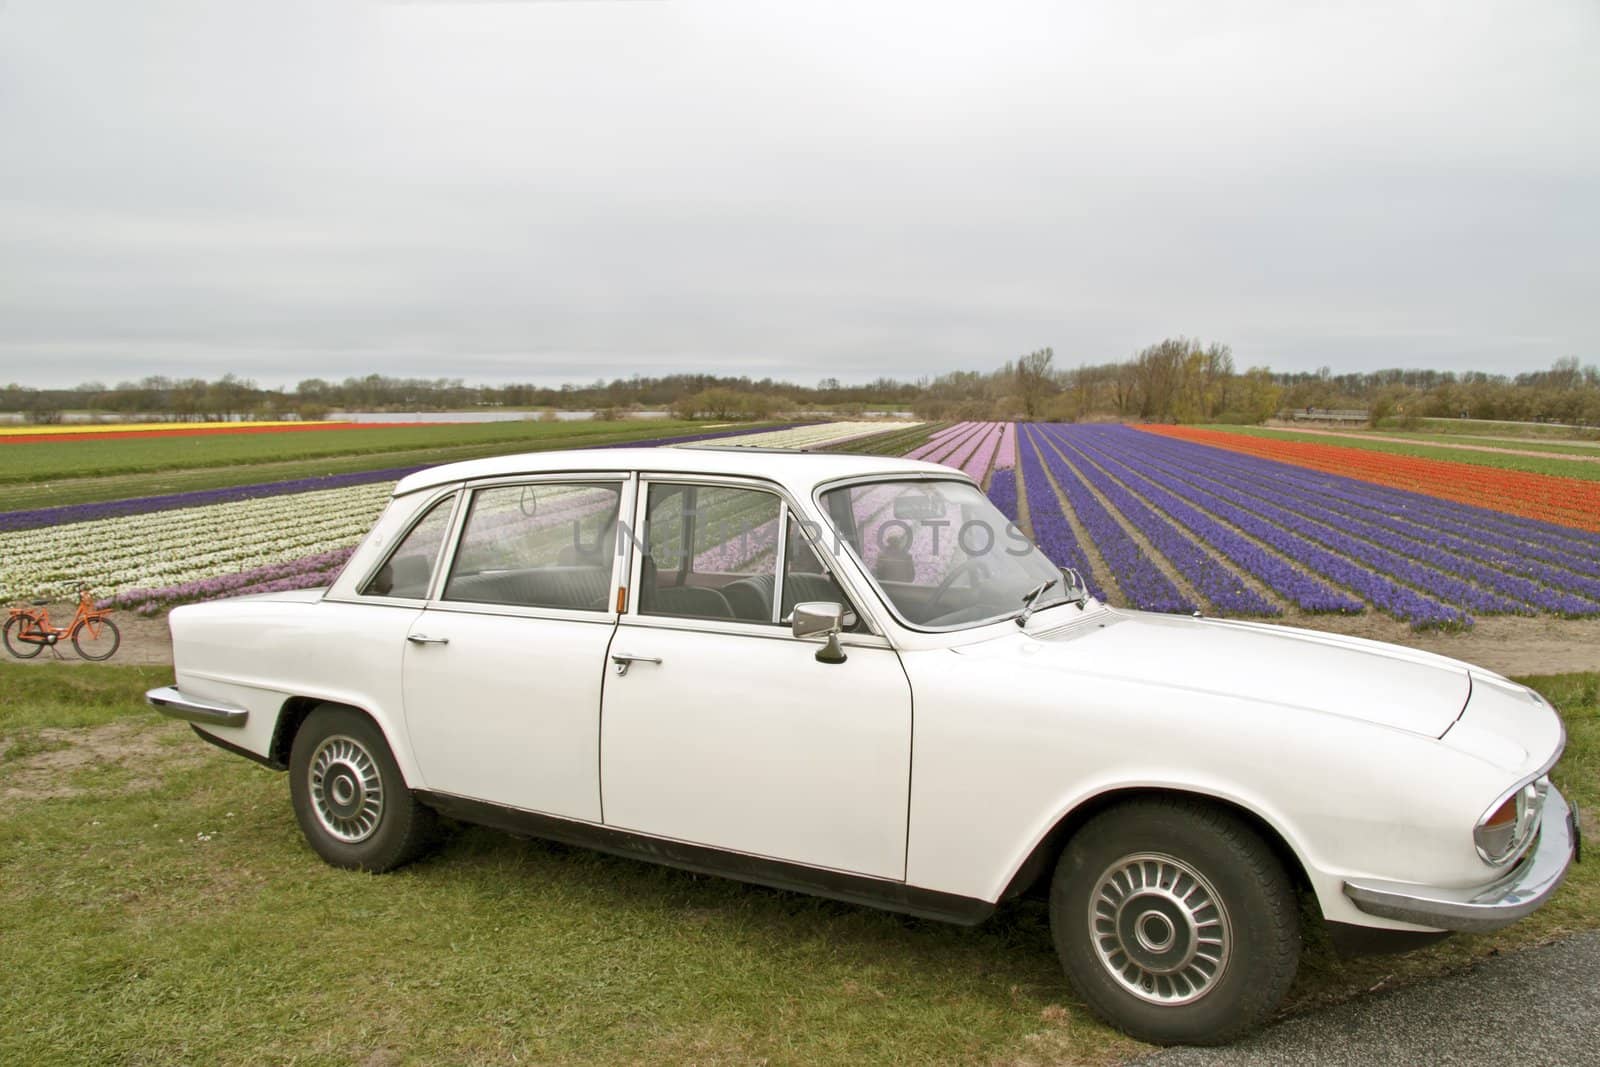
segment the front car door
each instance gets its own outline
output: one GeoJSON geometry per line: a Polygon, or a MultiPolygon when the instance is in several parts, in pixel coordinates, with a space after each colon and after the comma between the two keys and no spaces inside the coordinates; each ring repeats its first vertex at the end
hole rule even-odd
{"type": "Polygon", "coordinates": [[[600,822],[598,720],[604,656],[614,628],[619,559],[616,532],[631,482],[620,475],[551,476],[469,487],[454,551],[448,554],[432,597],[408,633],[403,665],[406,722],[415,755],[428,790],[574,819],[600,822]]]}
{"type": "Polygon", "coordinates": [[[600,754],[604,822],[611,827],[794,863],[894,880],[904,879],[911,748],[911,692],[898,656],[883,638],[865,632],[845,634],[845,663],[818,662],[818,643],[796,640],[782,620],[797,600],[844,599],[782,496],[764,483],[660,477],[641,482],[629,605],[610,646],[612,662],[604,683],[600,754]]]}

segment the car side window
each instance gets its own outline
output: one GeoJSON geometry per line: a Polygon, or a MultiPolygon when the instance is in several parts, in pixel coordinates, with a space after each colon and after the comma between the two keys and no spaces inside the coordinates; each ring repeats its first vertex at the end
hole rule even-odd
{"type": "Polygon", "coordinates": [[[777,545],[781,500],[768,491],[723,486],[655,483],[648,486],[638,604],[641,614],[772,624],[777,572],[777,545]]]}
{"type": "Polygon", "coordinates": [[[419,599],[426,596],[441,548],[448,531],[456,497],[453,493],[433,504],[397,546],[386,561],[360,591],[361,595],[419,599]]]}
{"type": "Polygon", "coordinates": [[[811,602],[832,602],[845,607],[848,621],[851,614],[856,616],[851,625],[845,627],[845,632],[859,632],[864,626],[846,594],[823,564],[803,532],[795,516],[791,514],[789,518],[784,558],[784,573],[782,587],[781,618],[788,618],[796,604],[811,602]]]}
{"type": "Polygon", "coordinates": [[[442,595],[442,600],[600,612],[608,610],[622,483],[540,483],[482,488],[473,493],[461,538],[442,595]]]}

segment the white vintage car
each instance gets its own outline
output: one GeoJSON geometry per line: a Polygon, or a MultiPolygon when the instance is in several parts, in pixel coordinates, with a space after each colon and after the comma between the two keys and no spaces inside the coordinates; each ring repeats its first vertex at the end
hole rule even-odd
{"type": "Polygon", "coordinates": [[[1282,627],[1116,610],[1088,597],[1075,573],[1058,571],[965,477],[938,465],[869,457],[705,448],[544,452],[446,465],[409,476],[332,587],[181,607],[171,614],[177,683],[148,698],[219,746],[288,773],[293,806],[309,844],[331,864],[380,872],[414,859],[430,840],[437,814],[672,865],[970,925],[1026,891],[1047,891],[1055,946],[1082,1000],[1124,1031],[1157,1042],[1220,1042],[1258,1023],[1278,1005],[1298,967],[1302,893],[1341,940],[1408,946],[1452,930],[1489,931],[1531,913],[1554,893],[1577,849],[1576,819],[1548,776],[1564,745],[1561,720],[1537,693],[1484,670],[1420,651],[1282,627]]]}

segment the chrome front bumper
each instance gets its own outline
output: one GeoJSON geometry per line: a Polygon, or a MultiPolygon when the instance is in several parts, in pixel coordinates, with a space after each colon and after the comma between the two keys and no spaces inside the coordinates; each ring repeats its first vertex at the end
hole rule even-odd
{"type": "Polygon", "coordinates": [[[248,709],[219,701],[189,697],[180,692],[175,685],[150,690],[146,694],[147,702],[168,716],[189,722],[212,726],[243,727],[248,719],[248,709]]]}
{"type": "Polygon", "coordinates": [[[1526,857],[1501,878],[1487,886],[1457,890],[1362,879],[1345,882],[1344,892],[1359,909],[1369,914],[1443,930],[1467,932],[1489,932],[1511,924],[1543,906],[1559,886],[1579,851],[1580,832],[1575,811],[1552,785],[1544,805],[1538,841],[1526,857]]]}

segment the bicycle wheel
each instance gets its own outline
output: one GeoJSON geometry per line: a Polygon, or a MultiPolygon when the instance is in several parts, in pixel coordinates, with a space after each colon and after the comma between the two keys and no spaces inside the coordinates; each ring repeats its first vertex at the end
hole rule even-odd
{"type": "Polygon", "coordinates": [[[30,659],[38,655],[43,649],[44,645],[22,641],[20,635],[31,620],[28,616],[19,615],[8,618],[3,629],[3,641],[7,650],[15,657],[23,659],[30,659]]]}
{"type": "Polygon", "coordinates": [[[72,644],[82,658],[89,660],[105,660],[115,653],[120,645],[120,632],[114,623],[108,619],[90,619],[75,630],[72,637],[72,644]]]}

